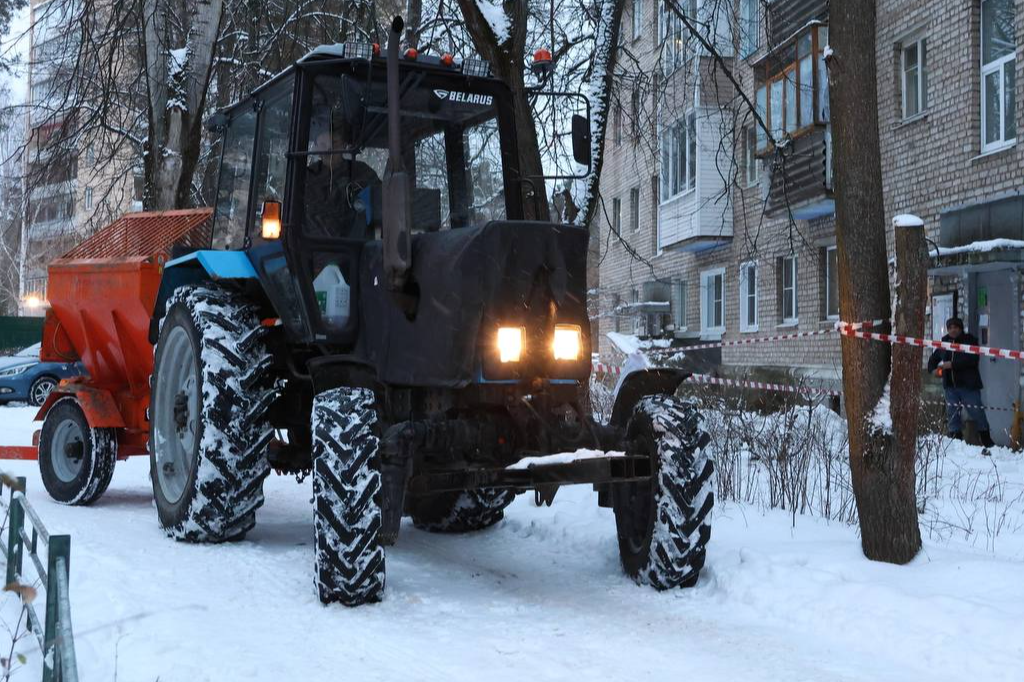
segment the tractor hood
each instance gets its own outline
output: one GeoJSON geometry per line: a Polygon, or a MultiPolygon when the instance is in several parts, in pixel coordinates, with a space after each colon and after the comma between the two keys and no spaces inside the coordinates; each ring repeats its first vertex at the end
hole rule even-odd
{"type": "Polygon", "coordinates": [[[377,368],[378,379],[393,385],[460,387],[481,379],[578,378],[589,370],[590,346],[586,304],[587,231],[580,227],[528,221],[496,221],[480,227],[414,235],[412,242],[412,281],[420,293],[416,315],[410,320],[399,310],[384,285],[383,256],[380,242],[368,242],[361,252],[359,295],[362,316],[356,353],[377,368]],[[498,326],[519,325],[527,328],[527,362],[513,375],[485,371],[498,326]],[[580,325],[584,339],[580,363],[556,369],[551,363],[532,361],[548,352],[554,322],[580,325]]]}

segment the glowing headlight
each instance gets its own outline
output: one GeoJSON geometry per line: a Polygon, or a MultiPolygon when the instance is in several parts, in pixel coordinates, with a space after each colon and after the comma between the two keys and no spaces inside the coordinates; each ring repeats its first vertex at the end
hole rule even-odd
{"type": "Polygon", "coordinates": [[[498,329],[497,340],[497,345],[499,353],[500,363],[519,362],[521,357],[523,348],[524,329],[520,327],[502,327],[498,329]]]}
{"type": "Polygon", "coordinates": [[[555,360],[569,360],[574,361],[579,359],[582,345],[582,339],[581,328],[576,325],[556,325],[554,333],[553,344],[553,352],[555,360]]]}

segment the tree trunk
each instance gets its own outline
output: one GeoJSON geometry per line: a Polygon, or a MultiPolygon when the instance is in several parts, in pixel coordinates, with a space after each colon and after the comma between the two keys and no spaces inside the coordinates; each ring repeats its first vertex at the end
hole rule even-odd
{"type": "MultiPolygon", "coordinates": [[[[875,2],[836,2],[830,5],[830,42],[834,54],[829,58],[830,100],[834,144],[840,311],[845,321],[891,318],[877,112],[876,33],[875,2]]],[[[890,348],[884,344],[843,336],[842,341],[843,381],[848,419],[852,481],[858,509],[863,551],[869,559],[901,563],[909,562],[921,548],[914,493],[913,440],[903,432],[903,448],[898,448],[893,434],[871,417],[883,396],[890,370],[890,348]]],[[[896,405],[911,397],[894,393],[891,402],[896,405]]],[[[901,374],[900,383],[890,389],[904,392],[907,382],[901,374]]],[[[895,411],[903,419],[903,410],[895,411]]]]}

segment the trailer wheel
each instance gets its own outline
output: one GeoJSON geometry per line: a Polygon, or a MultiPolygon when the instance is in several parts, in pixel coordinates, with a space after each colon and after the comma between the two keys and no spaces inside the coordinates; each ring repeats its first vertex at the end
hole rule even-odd
{"type": "Polygon", "coordinates": [[[695,585],[705,561],[706,545],[710,538],[711,513],[714,502],[714,465],[703,448],[709,438],[700,429],[700,419],[694,405],[666,396],[651,396],[642,399],[637,405],[627,426],[627,452],[649,455],[653,474],[649,482],[621,484],[612,491],[621,562],[626,573],[638,583],[649,585],[659,590],[695,585]]]}
{"type": "Polygon", "coordinates": [[[379,538],[382,524],[381,499],[382,491],[379,449],[379,429],[373,391],[366,389],[335,388],[322,392],[315,397],[312,409],[314,517],[316,549],[316,569],[315,584],[322,603],[339,602],[347,606],[356,606],[381,600],[385,584],[385,554],[379,538]]]}
{"type": "Polygon", "coordinates": [[[115,429],[109,428],[93,428],[89,426],[84,413],[74,397],[69,396],[58,399],[51,407],[44,418],[39,440],[38,457],[41,477],[45,488],[52,498],[58,502],[71,505],[88,505],[99,499],[109,486],[117,457],[117,442],[115,429]]]}
{"type": "Polygon", "coordinates": [[[408,498],[408,511],[416,527],[430,532],[449,533],[463,533],[485,529],[499,522],[504,516],[504,509],[509,506],[515,497],[515,491],[503,489],[476,489],[435,494],[408,498]]]}
{"type": "Polygon", "coordinates": [[[262,339],[267,329],[261,325],[256,309],[237,293],[208,284],[181,287],[169,298],[157,345],[152,382],[150,451],[152,483],[160,524],[172,538],[195,542],[217,542],[241,539],[255,524],[255,511],[264,503],[262,484],[270,469],[265,452],[273,434],[266,412],[277,394],[270,373],[271,358],[262,339]]]}

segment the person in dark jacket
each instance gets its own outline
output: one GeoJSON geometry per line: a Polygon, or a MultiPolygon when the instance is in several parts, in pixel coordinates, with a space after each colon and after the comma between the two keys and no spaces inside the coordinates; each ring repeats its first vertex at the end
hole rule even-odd
{"type": "Polygon", "coordinates": [[[349,125],[339,118],[333,118],[312,138],[310,163],[307,168],[305,198],[306,230],[309,235],[360,238],[366,226],[359,227],[356,222],[358,212],[355,200],[362,190],[381,182],[375,171],[366,163],[355,158],[357,151],[352,148],[352,131],[349,125]]]}
{"type": "MultiPolygon", "coordinates": [[[[990,436],[990,429],[982,403],[981,393],[983,385],[979,370],[979,356],[945,349],[936,349],[929,358],[928,371],[942,376],[946,400],[948,431],[951,438],[962,439],[961,409],[966,408],[978,431],[979,438],[985,447],[991,447],[994,443],[990,436]]],[[[964,330],[963,320],[954,316],[946,322],[947,334],[942,337],[942,341],[970,345],[979,345],[978,339],[964,330]]]]}

